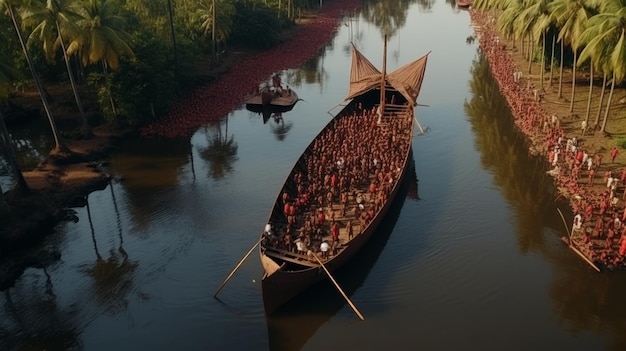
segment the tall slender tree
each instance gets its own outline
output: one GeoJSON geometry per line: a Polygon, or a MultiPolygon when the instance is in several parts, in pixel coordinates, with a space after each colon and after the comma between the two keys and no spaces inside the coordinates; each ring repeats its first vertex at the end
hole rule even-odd
{"type": "Polygon", "coordinates": [[[211,37],[211,52],[212,56],[211,61],[212,65],[218,61],[217,53],[217,42],[225,42],[230,36],[233,24],[233,20],[235,13],[235,8],[231,1],[225,0],[202,0],[196,10],[192,15],[192,21],[197,22],[199,28],[205,37],[211,37]]]}
{"type": "Polygon", "coordinates": [[[580,36],[589,41],[581,53],[581,58],[585,59],[590,58],[601,65],[602,71],[612,75],[611,85],[603,122],[600,130],[605,133],[615,85],[622,82],[626,75],[626,0],[605,0],[600,7],[600,13],[590,18],[587,29],[580,36]]]}
{"type": "MultiPolygon", "coordinates": [[[[11,137],[7,127],[5,123],[4,116],[2,112],[2,102],[8,99],[10,82],[17,78],[18,74],[16,70],[8,64],[10,62],[4,52],[0,52],[0,138],[2,139],[8,162],[11,167],[17,186],[18,191],[21,193],[28,193],[30,189],[25,180],[16,158],[15,151],[11,137]]],[[[0,196],[2,192],[2,189],[0,189],[0,196]]]]}
{"type": "Polygon", "coordinates": [[[62,143],[47,97],[47,94],[44,89],[29,52],[20,27],[20,19],[16,10],[17,6],[21,4],[21,0],[0,0],[0,9],[5,9],[10,17],[28,66],[33,78],[34,83],[38,92],[52,131],[55,146],[51,153],[56,154],[68,151],[67,147],[62,143]]]}
{"type": "Polygon", "coordinates": [[[66,38],[71,38],[79,35],[79,29],[75,24],[78,19],[78,15],[69,7],[69,1],[65,0],[46,0],[45,3],[35,2],[33,5],[26,8],[22,16],[25,23],[34,25],[34,29],[29,37],[29,42],[37,38],[43,45],[43,50],[48,60],[52,62],[54,61],[59,48],[61,49],[71,87],[82,121],[82,130],[84,137],[90,138],[93,136],[92,131],[85,113],[76,82],[74,74],[66,48],[66,38]]]}
{"type": "Polygon", "coordinates": [[[593,16],[593,9],[586,4],[586,0],[579,0],[575,1],[569,0],[555,0],[550,7],[557,24],[560,28],[558,39],[563,44],[571,46],[574,55],[572,67],[572,85],[569,112],[573,112],[573,107],[575,99],[576,77],[576,69],[578,53],[581,46],[581,36],[586,28],[588,20],[593,16]]]}

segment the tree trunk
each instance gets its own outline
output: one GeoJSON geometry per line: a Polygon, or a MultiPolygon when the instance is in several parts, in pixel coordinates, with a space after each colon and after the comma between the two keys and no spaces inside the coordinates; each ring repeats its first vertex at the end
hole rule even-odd
{"type": "Polygon", "coordinates": [[[549,86],[552,87],[553,85],[553,75],[554,57],[555,56],[554,53],[555,47],[556,35],[553,35],[552,44],[550,70],[549,86]]]}
{"type": "Polygon", "coordinates": [[[572,113],[573,111],[574,102],[575,96],[576,71],[577,57],[577,51],[578,50],[574,49],[574,57],[572,69],[572,86],[571,99],[570,103],[569,112],[572,113]]]}
{"type": "Polygon", "coordinates": [[[11,138],[7,129],[2,112],[0,110],[0,131],[6,151],[7,155],[7,159],[12,169],[15,179],[17,183],[18,191],[21,193],[28,193],[30,189],[23,176],[16,159],[15,150],[11,141],[11,138]]]}
{"type": "Polygon", "coordinates": [[[593,89],[593,83],[594,79],[593,72],[593,60],[590,60],[590,78],[589,91],[585,119],[585,123],[588,127],[589,121],[591,104],[593,89]]]}
{"type": "Polygon", "coordinates": [[[67,148],[62,143],[54,120],[52,114],[50,106],[48,102],[47,97],[29,54],[20,30],[20,26],[15,15],[13,7],[10,1],[6,1],[6,6],[15,29],[19,41],[27,62],[30,71],[33,77],[33,80],[38,91],[51,128],[55,144],[54,153],[58,153],[63,151],[67,151],[67,148]]]}
{"type": "Polygon", "coordinates": [[[560,60],[560,64],[559,83],[558,94],[558,98],[563,98],[562,92],[562,88],[563,68],[563,58],[564,44],[562,39],[561,41],[561,45],[560,60]]]}
{"type": "Polygon", "coordinates": [[[601,93],[598,110],[594,124],[594,130],[598,130],[597,129],[599,122],[602,109],[602,106],[605,92],[607,77],[605,72],[604,74],[601,93]]]}
{"type": "Polygon", "coordinates": [[[615,72],[613,72],[613,75],[611,85],[611,89],[609,95],[605,112],[604,118],[601,129],[601,132],[605,133],[606,131],[606,126],[611,105],[612,97],[614,91],[615,81],[615,72]]]}
{"type": "Polygon", "coordinates": [[[531,72],[531,67],[533,55],[534,45],[532,45],[532,35],[529,36],[528,53],[529,51],[528,58],[528,73],[530,76],[531,72]]]}
{"type": "Polygon", "coordinates": [[[169,21],[171,38],[173,47],[174,61],[174,76],[176,80],[178,77],[178,61],[177,46],[175,33],[173,19],[173,11],[172,0],[168,0],[168,7],[169,21]]]}
{"type": "Polygon", "coordinates": [[[66,49],[59,25],[57,20],[56,24],[59,35],[59,39],[63,53],[63,56],[68,74],[70,82],[80,115],[83,123],[82,128],[82,133],[85,138],[92,138],[93,134],[85,113],[83,106],[77,87],[73,71],[71,68],[70,61],[67,55],[66,49]]]}
{"type": "Polygon", "coordinates": [[[112,96],[110,83],[109,76],[109,75],[106,62],[102,59],[103,73],[104,71],[106,90],[107,88],[107,92],[111,106],[114,119],[117,120],[117,116],[116,107],[112,96]]]}
{"type": "Polygon", "coordinates": [[[543,73],[546,69],[546,56],[545,58],[546,52],[546,32],[544,31],[541,35],[542,46],[541,47],[541,65],[540,67],[541,71],[539,75],[541,82],[540,88],[543,90],[543,73]]]}

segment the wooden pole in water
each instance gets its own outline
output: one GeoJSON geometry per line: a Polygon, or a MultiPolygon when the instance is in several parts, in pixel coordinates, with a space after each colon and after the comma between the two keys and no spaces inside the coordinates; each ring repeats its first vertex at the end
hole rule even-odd
{"type": "Polygon", "coordinates": [[[572,244],[572,240],[571,235],[572,233],[569,232],[569,228],[562,213],[558,207],[557,210],[559,213],[562,219],[566,229],[568,236],[568,242],[567,242],[570,249],[571,249],[579,256],[584,260],[593,268],[597,271],[599,272],[601,271],[599,267],[594,264],[594,263],[572,244]]]}
{"type": "Polygon", "coordinates": [[[331,274],[319,258],[315,253],[311,252],[311,253],[322,267],[330,279],[341,294],[351,307],[353,310],[361,320],[364,320],[364,316],[363,316],[341,288],[337,282],[334,279],[331,274]]]}
{"type": "Polygon", "coordinates": [[[217,290],[214,295],[214,299],[218,294],[231,278],[234,274],[257,246],[259,245],[262,240],[262,238],[254,244],[246,254],[235,267],[226,278],[217,290]]]}
{"type": "Polygon", "coordinates": [[[559,213],[565,227],[566,231],[568,235],[568,245],[571,241],[571,234],[569,230],[569,228],[565,219],[560,209],[558,207],[557,209],[558,213],[559,213]]]}

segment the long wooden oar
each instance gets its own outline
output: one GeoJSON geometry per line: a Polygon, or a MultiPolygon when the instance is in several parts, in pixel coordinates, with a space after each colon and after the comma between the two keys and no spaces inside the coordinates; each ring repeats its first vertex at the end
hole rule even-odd
{"type": "Polygon", "coordinates": [[[570,241],[571,243],[571,234],[569,230],[569,228],[565,219],[560,209],[558,207],[557,209],[558,213],[559,213],[565,227],[566,231],[568,235],[568,245],[570,241]]]}
{"type": "Polygon", "coordinates": [[[217,290],[214,295],[216,298],[218,294],[221,290],[231,278],[237,270],[243,263],[257,246],[259,245],[263,238],[262,238],[254,244],[246,254],[235,267],[226,278],[219,288],[217,290]]]}
{"type": "Polygon", "coordinates": [[[568,235],[568,241],[567,243],[570,249],[571,249],[579,256],[584,260],[593,268],[600,273],[601,269],[597,266],[586,256],[572,244],[572,239],[571,237],[572,233],[570,233],[569,228],[562,213],[558,207],[557,210],[559,213],[562,219],[568,235]]]}
{"type": "Polygon", "coordinates": [[[330,279],[341,294],[351,307],[353,310],[361,320],[364,320],[364,317],[357,308],[352,302],[341,288],[339,285],[332,276],[331,274],[316,254],[311,252],[311,253],[322,267],[330,279]]]}

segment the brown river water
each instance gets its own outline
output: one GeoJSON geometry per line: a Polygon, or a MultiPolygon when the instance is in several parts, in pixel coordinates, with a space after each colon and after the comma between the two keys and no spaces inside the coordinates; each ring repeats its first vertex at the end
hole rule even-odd
{"type": "MultiPolygon", "coordinates": [[[[303,99],[277,123],[241,108],[233,111],[220,123],[199,128],[189,139],[128,141],[110,159],[109,170],[115,178],[106,189],[90,194],[87,207],[75,208],[79,222],[60,224],[44,245],[61,251],[61,260],[47,267],[28,269],[13,288],[0,293],[0,350],[532,350],[626,350],[626,275],[620,272],[596,273],[560,241],[564,227],[556,208],[573,217],[565,204],[558,202],[544,161],[529,156],[524,139],[516,130],[507,107],[472,36],[469,14],[442,0],[414,2],[401,11],[398,31],[388,40],[388,65],[389,71],[432,50],[419,102],[417,118],[427,132],[413,139],[415,174],[375,239],[335,276],[366,319],[361,322],[330,283],[316,286],[270,318],[264,315],[260,286],[262,270],[257,253],[251,255],[216,298],[212,297],[222,281],[259,237],[281,185],[298,156],[340,107],[347,90],[351,40],[378,67],[382,66],[382,37],[379,27],[359,14],[343,21],[334,39],[321,54],[302,66],[282,73],[283,79],[303,99]]],[[[29,158],[37,158],[40,141],[32,140],[29,158]]],[[[0,177],[4,190],[11,180],[6,176],[0,177]]]]}

